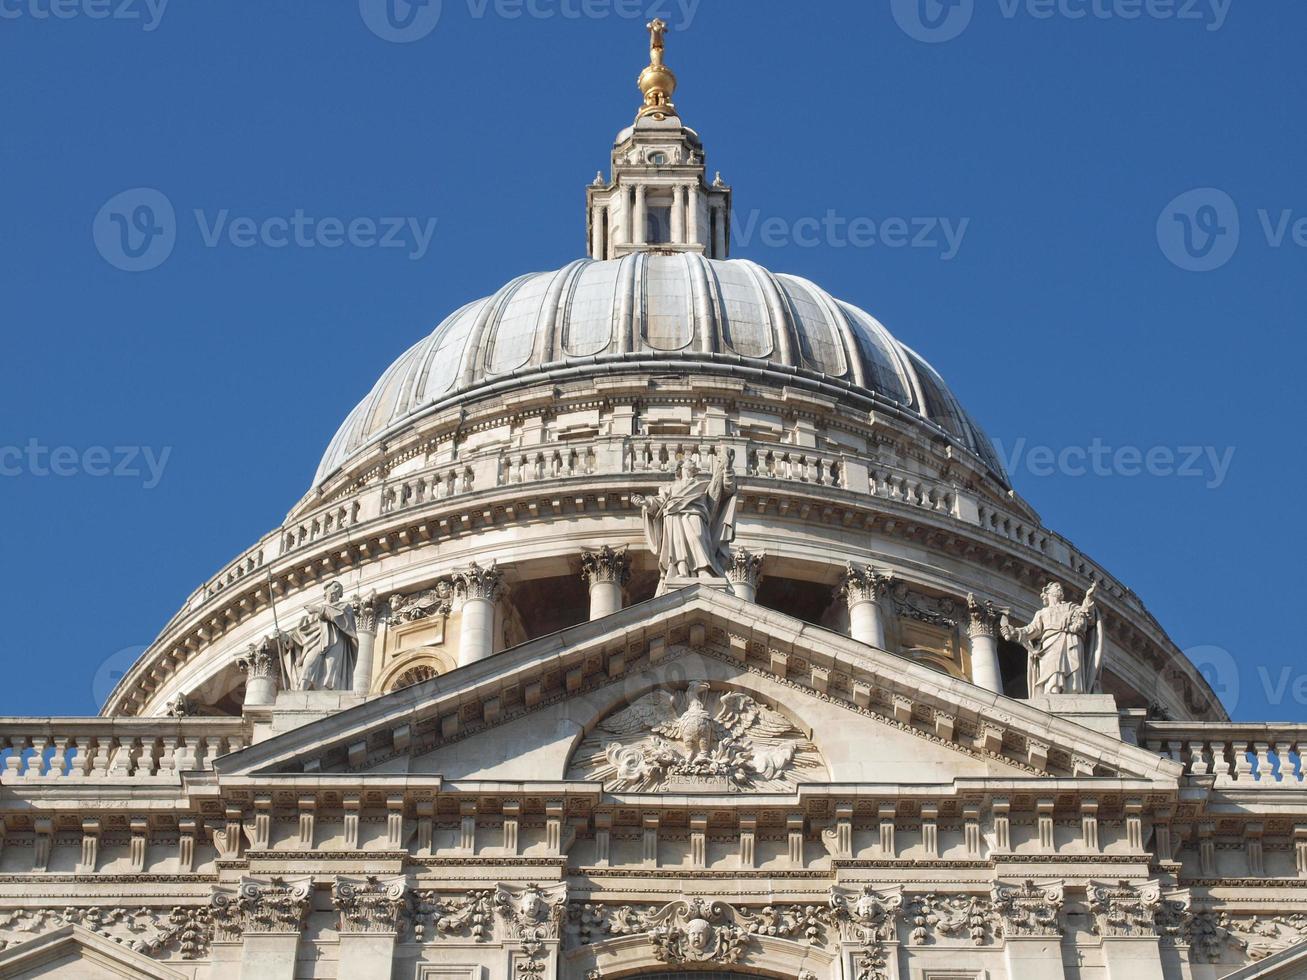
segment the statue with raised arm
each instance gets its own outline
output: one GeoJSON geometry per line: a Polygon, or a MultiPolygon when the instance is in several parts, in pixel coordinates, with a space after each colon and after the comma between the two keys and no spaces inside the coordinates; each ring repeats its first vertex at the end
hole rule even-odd
{"type": "Polygon", "coordinates": [[[343,602],[343,587],[334,580],[325,586],[323,603],[309,606],[300,622],[291,634],[291,653],[286,659],[286,670],[291,689],[302,691],[349,691],[352,687],[352,680],[359,644],[354,611],[350,604],[343,602]]]}
{"type": "Polygon", "coordinates": [[[1028,695],[1082,694],[1096,693],[1100,683],[1103,655],[1103,633],[1094,601],[1096,585],[1092,583],[1080,605],[1065,601],[1063,586],[1053,581],[1040,593],[1045,605],[1027,626],[1016,628],[1011,625],[1006,610],[1000,619],[1000,630],[1004,639],[1021,643],[1028,649],[1028,695]]]}
{"type": "Polygon", "coordinates": [[[705,581],[724,578],[730,559],[729,545],[734,536],[735,510],[735,476],[733,468],[733,452],[729,451],[714,459],[712,474],[704,474],[694,456],[681,461],[676,480],[655,496],[632,495],[632,502],[641,507],[646,539],[657,557],[661,575],[659,595],[667,590],[669,579],[705,581]]]}

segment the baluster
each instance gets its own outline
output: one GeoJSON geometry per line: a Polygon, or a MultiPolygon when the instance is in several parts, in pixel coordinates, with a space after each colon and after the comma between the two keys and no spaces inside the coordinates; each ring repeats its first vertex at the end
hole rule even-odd
{"type": "Polygon", "coordinates": [[[1226,740],[1214,740],[1210,742],[1213,762],[1213,772],[1219,777],[1229,777],[1231,773],[1231,763],[1228,757],[1228,745],[1226,740]]]}
{"type": "Polygon", "coordinates": [[[1248,741],[1244,739],[1234,739],[1231,744],[1234,764],[1232,775],[1235,780],[1244,779],[1252,774],[1252,766],[1248,754],[1248,741]]]}
{"type": "Polygon", "coordinates": [[[17,736],[11,736],[0,742],[0,747],[8,746],[9,754],[5,761],[5,769],[7,777],[7,781],[11,782],[20,777],[23,764],[23,758],[28,742],[27,737],[17,736]]]}
{"type": "Polygon", "coordinates": [[[123,736],[116,739],[117,748],[114,754],[109,774],[111,776],[129,776],[133,773],[134,764],[133,755],[137,747],[138,738],[123,736]]]}
{"type": "Polygon", "coordinates": [[[1205,758],[1204,751],[1204,742],[1200,739],[1192,739],[1188,742],[1190,758],[1189,773],[1193,775],[1206,775],[1211,771],[1205,758]]]}
{"type": "Polygon", "coordinates": [[[54,736],[54,747],[50,756],[48,768],[46,772],[46,778],[53,779],[63,778],[68,762],[67,755],[70,739],[66,736],[54,736]]]}
{"type": "Polygon", "coordinates": [[[95,736],[91,735],[78,736],[74,741],[76,751],[69,773],[70,777],[79,778],[88,778],[91,772],[95,756],[95,736]]]}
{"type": "Polygon", "coordinates": [[[45,755],[51,743],[51,738],[47,735],[38,735],[32,741],[33,751],[29,757],[27,767],[23,778],[31,779],[40,778],[43,774],[45,763],[45,755]]]}
{"type": "Polygon", "coordinates": [[[1256,779],[1260,782],[1273,782],[1277,780],[1272,759],[1273,745],[1266,741],[1256,741],[1254,745],[1257,769],[1256,779]]]}

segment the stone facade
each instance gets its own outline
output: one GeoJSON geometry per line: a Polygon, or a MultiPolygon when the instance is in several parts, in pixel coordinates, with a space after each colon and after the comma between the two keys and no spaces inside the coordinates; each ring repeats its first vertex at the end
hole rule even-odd
{"type": "Polygon", "coordinates": [[[987,441],[932,370],[868,315],[805,282],[727,259],[730,188],[707,178],[701,141],[679,120],[658,27],[638,120],[615,141],[612,176],[588,188],[591,260],[520,281],[460,312],[396,363],[333,439],[313,487],[286,520],[195,592],[112,694],[100,717],[0,719],[0,977],[561,980],[737,971],[793,980],[1293,977],[1307,961],[1307,817],[1298,726],[1236,724],[1135,595],[1039,519],[1011,488],[987,441]],[[1075,642],[1044,636],[1064,605],[1075,642]]]}

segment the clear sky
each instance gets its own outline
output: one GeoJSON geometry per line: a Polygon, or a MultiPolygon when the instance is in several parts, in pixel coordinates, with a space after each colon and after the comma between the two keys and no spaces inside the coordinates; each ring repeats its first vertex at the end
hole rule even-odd
{"type": "Polygon", "coordinates": [[[808,277],[872,312],[935,365],[1011,460],[1015,485],[1046,520],[1137,591],[1180,646],[1211,667],[1235,718],[1307,721],[1307,658],[1300,638],[1304,395],[1303,287],[1307,265],[1303,46],[1307,5],[1291,0],[925,0],[801,3],[785,0],[445,0],[422,7],[386,0],[0,0],[0,316],[5,364],[0,394],[0,520],[4,552],[0,714],[93,714],[114,678],[196,588],[281,519],[305,490],[336,426],[388,363],[454,308],[527,271],[555,268],[584,252],[583,190],[636,110],[650,15],[669,21],[667,58],[682,82],[676,103],[735,192],[735,255],[808,277]]]}

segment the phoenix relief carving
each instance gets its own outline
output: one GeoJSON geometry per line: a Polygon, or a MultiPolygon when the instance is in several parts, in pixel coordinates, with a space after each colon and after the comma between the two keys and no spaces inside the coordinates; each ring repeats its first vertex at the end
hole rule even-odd
{"type": "Polygon", "coordinates": [[[571,768],[574,778],[603,781],[607,790],[645,792],[672,789],[718,791],[777,791],[820,778],[825,766],[809,738],[779,713],[742,692],[713,690],[706,681],[693,681],[682,691],[654,690],[601,721],[579,746],[571,768]]]}

